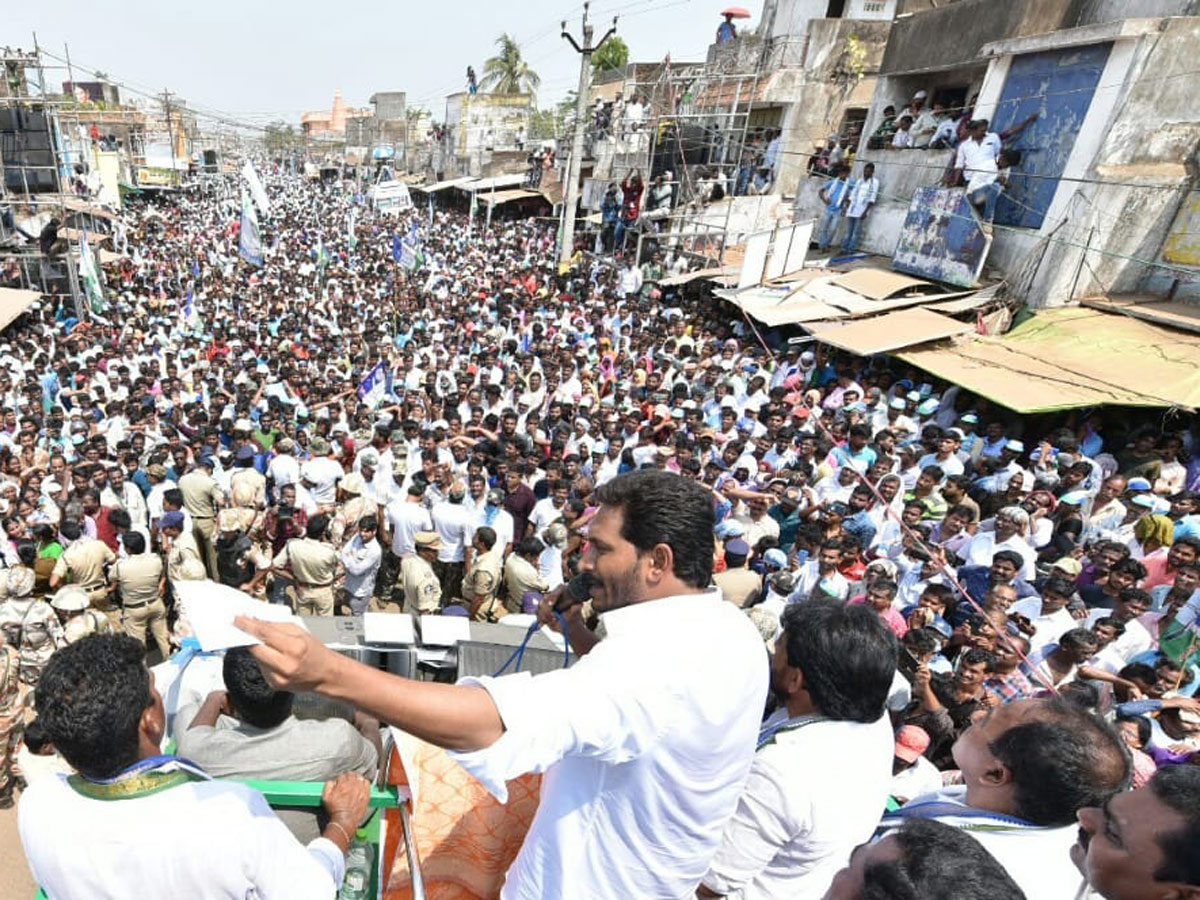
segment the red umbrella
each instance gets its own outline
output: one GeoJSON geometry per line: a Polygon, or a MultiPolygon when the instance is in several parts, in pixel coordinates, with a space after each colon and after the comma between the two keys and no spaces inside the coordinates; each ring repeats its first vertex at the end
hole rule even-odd
{"type": "Polygon", "coordinates": [[[721,16],[725,17],[726,16],[739,19],[747,19],[752,17],[752,14],[746,9],[742,7],[729,7],[721,12],[721,16]]]}

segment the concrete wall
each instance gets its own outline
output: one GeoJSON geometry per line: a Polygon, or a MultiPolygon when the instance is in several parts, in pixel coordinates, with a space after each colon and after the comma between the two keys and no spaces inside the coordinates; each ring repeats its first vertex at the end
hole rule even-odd
{"type": "Polygon", "coordinates": [[[388,91],[372,94],[371,101],[377,118],[384,121],[403,120],[406,114],[406,93],[402,91],[388,91]]]}
{"type": "Polygon", "coordinates": [[[768,99],[788,103],[782,128],[784,141],[777,190],[784,195],[794,195],[807,169],[810,154],[832,133],[838,132],[847,108],[869,108],[876,91],[874,73],[878,71],[887,42],[890,23],[841,19],[814,19],[809,23],[808,48],[804,67],[793,90],[785,93],[777,92],[774,82],[768,99]]]}
{"type": "MultiPolygon", "coordinates": [[[[1196,114],[1194,61],[1200,54],[1200,18],[1164,19],[1161,30],[1116,39],[1065,167],[1041,229],[996,229],[987,269],[1008,279],[1010,290],[1034,307],[1062,305],[1087,294],[1173,291],[1176,299],[1200,299],[1200,270],[1173,261],[1164,266],[1145,265],[1146,261],[1164,263],[1161,248],[1180,215],[1181,202],[1197,185],[1197,152],[1200,147],[1200,115],[1196,114]]],[[[939,180],[952,151],[869,151],[860,148],[854,172],[857,177],[866,161],[874,162],[881,187],[881,200],[868,219],[861,247],[867,251],[891,256],[914,189],[939,180]]],[[[994,57],[980,85],[979,111],[985,115],[1002,91],[1012,57],[994,57]]],[[[873,128],[884,105],[911,95],[912,76],[880,77],[867,130],[873,128]]],[[[794,211],[796,220],[820,217],[823,206],[817,194],[825,179],[804,177],[799,180],[794,211]]],[[[1037,49],[1054,47],[1055,35],[1048,33],[1037,49]]],[[[921,76],[932,84],[956,73],[921,76]]],[[[970,7],[973,0],[964,0],[957,6],[970,7]]]]}
{"type": "Polygon", "coordinates": [[[1170,16],[1189,16],[1200,15],[1200,0],[1082,0],[1078,5],[1075,25],[1094,24],[1130,17],[1151,18],[1170,16]]]}
{"type": "Polygon", "coordinates": [[[1002,39],[1051,32],[1067,25],[1074,25],[1074,0],[960,0],[955,3],[898,20],[893,24],[881,71],[888,74],[945,69],[974,62],[984,44],[1002,39]]]}
{"type": "MultiPolygon", "coordinates": [[[[1200,300],[1200,269],[1170,263],[1171,268],[1148,266],[1135,260],[1163,262],[1162,247],[1188,191],[1197,189],[1196,153],[1200,143],[1200,122],[1195,103],[1196,88],[1195,61],[1200,54],[1200,18],[1167,18],[1160,33],[1117,43],[1113,56],[1124,63],[1127,81],[1121,91],[1098,91],[1093,106],[1108,113],[1096,126],[1095,153],[1078,170],[1081,178],[1118,184],[1062,184],[1048,220],[1056,213],[1070,231],[1063,243],[1051,245],[1031,291],[1031,302],[1053,305],[1066,302],[1073,296],[1065,275],[1083,269],[1074,294],[1140,292],[1165,294],[1174,287],[1176,299],[1200,300]],[[1092,251],[1083,250],[1090,239],[1092,251]]],[[[1107,71],[1100,83],[1112,83],[1107,71]]]]}
{"type": "Polygon", "coordinates": [[[809,20],[825,17],[828,6],[828,0],[778,0],[770,37],[774,38],[792,34],[801,35],[806,33],[809,20]]]}
{"type": "Polygon", "coordinates": [[[514,149],[517,132],[521,129],[527,135],[532,107],[532,96],[527,94],[508,94],[460,92],[446,97],[446,124],[450,130],[453,152],[460,156],[475,155],[490,149],[500,150],[514,149]]]}

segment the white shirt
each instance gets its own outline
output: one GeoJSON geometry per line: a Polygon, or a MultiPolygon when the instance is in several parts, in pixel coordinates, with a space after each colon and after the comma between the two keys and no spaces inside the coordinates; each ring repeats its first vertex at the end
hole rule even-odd
{"type": "Polygon", "coordinates": [[[535,536],[544,541],[544,532],[548,526],[562,517],[563,507],[555,507],[553,497],[546,497],[536,503],[528,518],[534,529],[535,536]]]}
{"type": "Polygon", "coordinates": [[[968,138],[960,144],[954,159],[955,168],[961,168],[967,182],[967,194],[996,180],[996,157],[998,150],[994,152],[990,143],[972,138],[968,138]]]}
{"type": "Polygon", "coordinates": [[[964,564],[990,566],[995,553],[1004,549],[1013,550],[1022,556],[1023,564],[1018,577],[1032,584],[1036,576],[1036,555],[1028,543],[1019,535],[1015,535],[1003,541],[997,542],[995,532],[980,530],[963,548],[959,555],[964,557],[964,564]]]}
{"type": "Polygon", "coordinates": [[[554,545],[547,545],[539,557],[538,564],[538,574],[548,584],[548,590],[553,590],[560,586],[564,583],[562,568],[562,550],[554,545]]]}
{"type": "Polygon", "coordinates": [[[312,483],[310,491],[318,506],[336,503],[336,487],[339,480],[344,477],[344,471],[340,463],[330,457],[315,457],[305,462],[301,467],[304,477],[312,483]]]}
{"type": "Polygon", "coordinates": [[[405,498],[388,503],[385,514],[392,533],[391,550],[397,556],[411,555],[415,550],[415,537],[418,531],[432,531],[432,522],[428,512],[422,504],[409,502],[405,498]]]}
{"type": "Polygon", "coordinates": [[[283,486],[298,483],[300,479],[300,465],[294,456],[287,454],[275,456],[267,466],[267,476],[272,479],[276,491],[283,486]]]}
{"type": "Polygon", "coordinates": [[[1015,613],[1026,616],[1035,628],[1035,633],[1029,637],[1031,649],[1036,650],[1049,643],[1056,643],[1065,632],[1077,627],[1078,623],[1065,607],[1047,615],[1043,615],[1041,599],[1037,596],[1030,596],[1017,601],[1009,609],[1010,614],[1015,613]]]}
{"type": "Polygon", "coordinates": [[[869,178],[860,178],[851,189],[846,214],[847,218],[861,218],[867,211],[868,207],[872,205],[877,201],[879,185],[878,179],[873,176],[869,178]]]}
{"type": "Polygon", "coordinates": [[[894,741],[890,720],[882,713],[874,723],[817,720],[794,729],[775,732],[774,739],[757,751],[734,815],[727,825],[722,842],[702,883],[713,891],[745,900],[818,900],[823,897],[835,873],[845,865],[853,848],[871,837],[889,795],[894,741]],[[853,776],[842,778],[821,777],[834,771],[853,776]]]}
{"type": "Polygon", "coordinates": [[[304,848],[270,809],[260,793],[244,785],[226,781],[194,781],[143,797],[113,801],[89,799],[75,792],[61,775],[32,782],[21,798],[18,816],[20,836],[33,877],[53,898],[122,899],[150,894],[161,897],[246,898],[331,898],[344,877],[344,858],[333,842],[319,837],[304,848]]]}
{"type": "Polygon", "coordinates": [[[938,458],[937,454],[931,453],[920,458],[918,462],[918,467],[922,469],[932,465],[937,466],[942,469],[944,476],[949,477],[963,474],[965,470],[963,462],[956,457],[952,455],[946,460],[942,460],[938,458]]]}
{"type": "Polygon", "coordinates": [[[374,540],[364,543],[360,534],[355,534],[340,552],[339,557],[345,569],[346,575],[344,587],[349,596],[361,599],[369,597],[374,587],[376,576],[381,564],[382,552],[379,542],[374,540]]]}
{"type": "Polygon", "coordinates": [[[762,641],[749,619],[714,590],[638,603],[602,614],[607,636],[570,668],[532,677],[528,674],[464,679],[489,691],[506,728],[502,737],[487,749],[451,755],[503,802],[507,800],[506,780],[526,772],[545,772],[538,811],[501,892],[504,900],[668,898],[690,897],[705,870],[739,797],[753,757],[768,681],[762,641]]]}
{"type": "Polygon", "coordinates": [[[814,589],[820,584],[824,583],[822,590],[829,593],[837,599],[847,600],[849,592],[849,582],[836,570],[829,575],[822,576],[819,567],[819,560],[812,559],[799,569],[793,591],[788,597],[788,603],[801,602],[808,599],[814,589]]]}
{"type": "Polygon", "coordinates": [[[940,790],[942,786],[942,774],[927,758],[921,756],[908,768],[893,776],[890,788],[890,794],[902,803],[914,797],[940,790]]]}
{"type": "Polygon", "coordinates": [[[445,501],[434,505],[432,512],[432,525],[441,537],[442,547],[438,552],[438,560],[442,562],[463,562],[465,558],[465,550],[473,531],[472,514],[462,504],[445,501]]]}
{"type": "MultiPolygon", "coordinates": [[[[1127,662],[1142,652],[1156,647],[1157,643],[1149,627],[1154,625],[1164,613],[1147,613],[1142,616],[1125,622],[1125,632],[1110,644],[1108,649],[1112,649],[1127,662]]],[[[1091,629],[1099,619],[1113,615],[1110,609],[1097,609],[1090,612],[1083,625],[1091,629]]]]}
{"type": "MultiPolygon", "coordinates": [[[[937,814],[917,817],[930,818],[964,830],[979,842],[1003,867],[1029,900],[1067,900],[1075,897],[1083,882],[1083,878],[1070,859],[1069,851],[1078,836],[1078,826],[1040,827],[1016,824],[1016,820],[972,809],[965,804],[965,786],[955,786],[916,798],[904,807],[902,814],[922,804],[933,804],[937,814]]],[[[900,824],[896,817],[889,815],[885,820],[885,825],[900,824]]]]}
{"type": "Polygon", "coordinates": [[[489,508],[485,505],[475,512],[471,525],[470,541],[473,542],[475,531],[482,526],[487,526],[495,530],[497,535],[496,546],[503,557],[506,547],[514,542],[514,533],[515,525],[512,515],[502,508],[496,508],[489,524],[489,508]]]}

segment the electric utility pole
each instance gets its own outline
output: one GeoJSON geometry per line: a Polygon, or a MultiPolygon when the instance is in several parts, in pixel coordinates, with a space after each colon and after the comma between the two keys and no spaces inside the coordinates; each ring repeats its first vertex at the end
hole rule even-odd
{"type": "Polygon", "coordinates": [[[174,185],[176,177],[176,167],[175,138],[172,126],[172,114],[171,99],[172,93],[168,90],[164,89],[161,96],[164,109],[164,113],[166,125],[168,142],[170,147],[171,161],[171,170],[170,183],[174,185]]]}
{"type": "Polygon", "coordinates": [[[593,28],[588,19],[588,3],[584,2],[582,19],[582,46],[567,32],[565,19],[561,24],[561,36],[566,39],[581,56],[581,63],[576,108],[576,119],[571,153],[568,159],[566,193],[562,230],[560,237],[560,264],[566,264],[572,257],[575,220],[579,196],[579,184],[584,144],[585,121],[589,107],[588,95],[591,81],[591,56],[616,32],[617,16],[613,17],[613,24],[596,45],[592,46],[593,28]]]}

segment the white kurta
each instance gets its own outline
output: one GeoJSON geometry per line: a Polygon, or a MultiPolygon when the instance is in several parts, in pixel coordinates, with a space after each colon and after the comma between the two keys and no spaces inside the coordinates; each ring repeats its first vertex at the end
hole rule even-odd
{"type": "Polygon", "coordinates": [[[331,899],[342,882],[345,864],[342,854],[331,841],[319,837],[304,848],[273,813],[260,793],[233,781],[194,781],[147,796],[113,801],[90,799],[75,792],[61,775],[32,782],[19,803],[19,833],[33,877],[54,900],[124,900],[137,896],[282,900],[331,899]]]}
{"type": "Polygon", "coordinates": [[[501,892],[505,900],[669,898],[692,896],[736,804],[753,756],[768,683],[768,668],[761,639],[747,617],[713,590],[634,604],[602,615],[607,637],[572,667],[533,677],[527,674],[464,680],[489,690],[507,730],[492,747],[454,757],[502,801],[507,798],[505,780],[527,772],[545,772],[538,811],[501,892]]]}

